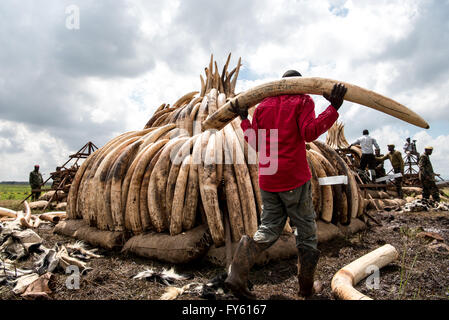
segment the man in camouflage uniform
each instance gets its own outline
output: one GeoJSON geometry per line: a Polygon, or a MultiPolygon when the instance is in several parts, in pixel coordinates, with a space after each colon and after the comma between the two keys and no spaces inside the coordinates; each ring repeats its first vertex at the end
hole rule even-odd
{"type": "Polygon", "coordinates": [[[376,170],[375,168],[376,173],[376,177],[381,178],[379,177],[383,177],[387,174],[386,173],[384,166],[384,161],[379,161],[378,158],[380,158],[384,157],[384,155],[380,153],[380,149],[375,149],[376,163],[376,170]]]}
{"type": "MultiPolygon", "coordinates": [[[[385,156],[380,151],[380,149],[375,149],[376,164],[375,171],[375,176],[376,178],[380,178],[386,176],[386,171],[384,167],[384,161],[379,161],[378,159],[385,156]]],[[[386,185],[386,181],[382,181],[378,183],[386,185]]],[[[383,191],[387,191],[387,189],[386,188],[382,188],[383,191]]]]}
{"type": "Polygon", "coordinates": [[[43,179],[41,174],[39,171],[39,165],[35,165],[34,167],[34,171],[30,172],[29,178],[29,182],[31,186],[32,194],[32,200],[35,201],[39,198],[41,193],[40,189],[42,184],[43,184],[43,179]],[[34,190],[39,190],[37,191],[32,191],[34,190]]]}
{"type": "Polygon", "coordinates": [[[433,147],[426,147],[424,153],[420,156],[418,166],[419,164],[419,178],[423,187],[423,191],[422,195],[423,199],[429,199],[430,195],[432,195],[433,200],[439,202],[440,200],[439,190],[438,189],[435,182],[435,174],[431,163],[429,158],[433,151],[433,147]]]}
{"type": "MultiPolygon", "coordinates": [[[[388,147],[389,153],[382,157],[376,157],[376,160],[384,162],[387,159],[389,159],[393,168],[395,174],[400,172],[403,176],[404,174],[404,163],[401,152],[395,150],[395,145],[391,144],[388,147]]],[[[399,198],[403,198],[402,183],[402,177],[398,177],[400,178],[396,178],[394,183],[396,186],[399,198]]]]}

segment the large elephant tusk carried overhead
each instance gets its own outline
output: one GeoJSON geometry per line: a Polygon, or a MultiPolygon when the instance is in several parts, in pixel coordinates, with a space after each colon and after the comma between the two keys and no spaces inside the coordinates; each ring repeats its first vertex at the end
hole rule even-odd
{"type": "Polygon", "coordinates": [[[267,97],[288,94],[312,94],[321,95],[325,92],[330,93],[334,84],[341,83],[347,87],[347,93],[343,99],[372,108],[422,128],[428,129],[429,125],[423,118],[403,105],[391,99],[369,90],[347,83],[329,79],[313,77],[292,77],[270,82],[260,85],[241,93],[236,97],[229,101],[202,123],[202,131],[210,129],[221,129],[233,119],[237,116],[230,109],[230,102],[238,99],[240,106],[248,108],[260,102],[267,97]]]}
{"type": "Polygon", "coordinates": [[[368,268],[374,266],[380,269],[396,259],[399,255],[397,251],[393,246],[387,244],[363,256],[342,268],[336,273],[332,279],[331,284],[332,291],[337,298],[344,300],[372,300],[372,299],[356,290],[353,286],[368,275],[368,268]]]}

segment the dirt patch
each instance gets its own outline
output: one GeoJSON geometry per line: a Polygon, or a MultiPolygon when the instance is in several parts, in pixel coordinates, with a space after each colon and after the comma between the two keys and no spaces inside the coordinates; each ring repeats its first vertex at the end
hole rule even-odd
{"type": "MultiPolygon", "coordinates": [[[[379,289],[368,289],[363,279],[356,289],[375,299],[449,299],[449,253],[444,245],[449,244],[449,212],[430,213],[426,212],[410,213],[371,213],[383,226],[378,226],[372,222],[368,221],[369,229],[352,236],[318,245],[322,253],[317,270],[317,276],[323,283],[323,292],[312,299],[334,299],[330,289],[330,283],[333,276],[340,268],[361,256],[387,243],[391,244],[399,251],[400,259],[380,270],[379,289]],[[421,234],[424,231],[430,234],[435,233],[442,237],[443,241],[421,234]]],[[[66,285],[67,275],[61,274],[56,275],[56,287],[52,295],[53,299],[85,299],[89,300],[128,299],[159,299],[166,289],[165,285],[158,282],[132,279],[134,275],[146,269],[153,268],[159,270],[172,268],[172,265],[111,251],[99,250],[102,258],[90,260],[89,265],[93,270],[82,276],[79,290],[69,290],[66,285]]],[[[253,292],[261,299],[297,299],[296,258],[268,264],[263,267],[253,267],[250,279],[253,284],[253,292]]],[[[205,283],[225,270],[202,260],[185,265],[175,267],[176,272],[190,276],[190,280],[177,281],[174,285],[180,287],[192,282],[205,283]]],[[[73,239],[53,234],[51,228],[42,228],[37,231],[47,247],[51,247],[56,243],[74,243],[73,239]]],[[[11,287],[0,286],[0,299],[19,299],[11,291],[11,287]]],[[[185,293],[180,298],[185,300],[202,299],[198,293],[185,293]]],[[[234,299],[230,294],[216,296],[220,299],[234,299]]]]}

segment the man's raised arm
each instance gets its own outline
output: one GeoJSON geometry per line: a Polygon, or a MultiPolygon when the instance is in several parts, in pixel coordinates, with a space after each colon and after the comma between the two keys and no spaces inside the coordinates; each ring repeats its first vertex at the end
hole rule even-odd
{"type": "Polygon", "coordinates": [[[312,99],[308,97],[305,99],[302,112],[300,114],[299,124],[301,133],[306,142],[311,142],[315,140],[332,126],[338,117],[338,110],[342,105],[344,96],[347,91],[346,87],[342,84],[335,84],[330,95],[326,93],[322,96],[332,104],[315,119],[314,103],[312,99]]]}

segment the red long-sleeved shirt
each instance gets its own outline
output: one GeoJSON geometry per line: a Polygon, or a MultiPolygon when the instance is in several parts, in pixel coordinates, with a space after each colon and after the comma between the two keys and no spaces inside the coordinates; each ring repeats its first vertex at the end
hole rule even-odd
{"type": "Polygon", "coordinates": [[[271,192],[280,192],[294,189],[302,185],[311,179],[311,173],[307,162],[305,142],[310,142],[315,140],[332,126],[338,117],[338,112],[331,105],[315,119],[315,104],[310,95],[285,95],[265,98],[256,109],[253,115],[252,124],[247,118],[240,123],[244,132],[246,141],[259,153],[259,185],[261,189],[271,192]]]}

